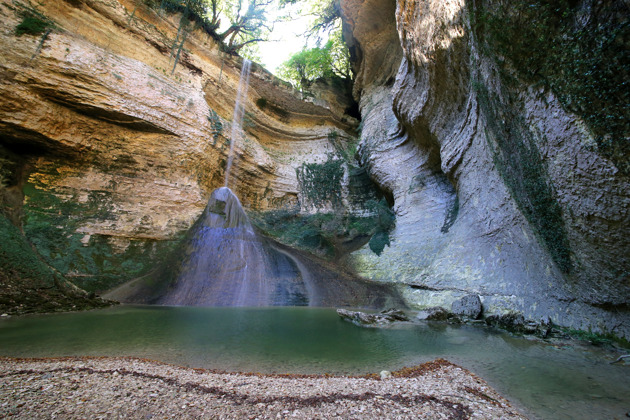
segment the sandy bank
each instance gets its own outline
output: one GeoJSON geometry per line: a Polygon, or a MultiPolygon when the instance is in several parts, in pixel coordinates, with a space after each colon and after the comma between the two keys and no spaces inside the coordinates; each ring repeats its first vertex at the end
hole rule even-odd
{"type": "Polygon", "coordinates": [[[20,359],[0,358],[0,417],[33,418],[154,418],[327,418],[487,418],[523,418],[499,395],[482,380],[466,370],[443,360],[439,360],[394,373],[391,378],[380,380],[376,375],[360,377],[244,374],[215,372],[181,367],[151,361],[129,358],[90,358],[20,359]]]}

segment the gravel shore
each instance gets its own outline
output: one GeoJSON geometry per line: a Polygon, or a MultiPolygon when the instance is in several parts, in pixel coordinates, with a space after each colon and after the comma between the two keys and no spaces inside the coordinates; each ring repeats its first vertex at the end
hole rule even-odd
{"type": "Polygon", "coordinates": [[[0,358],[0,418],[11,417],[24,419],[77,418],[102,419],[117,418],[138,419],[191,418],[249,419],[303,418],[314,419],[347,418],[377,418],[398,419],[419,418],[442,419],[489,418],[520,419],[524,418],[481,379],[464,369],[444,360],[438,360],[392,373],[392,377],[381,380],[377,374],[360,377],[300,375],[268,375],[218,372],[180,367],[152,361],[130,358],[82,358],[22,359],[0,358]]]}

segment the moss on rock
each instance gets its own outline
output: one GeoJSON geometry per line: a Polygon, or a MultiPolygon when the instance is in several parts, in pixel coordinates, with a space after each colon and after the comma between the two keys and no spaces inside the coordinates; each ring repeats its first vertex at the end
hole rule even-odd
{"type": "Polygon", "coordinates": [[[599,153],[613,162],[622,173],[630,175],[630,96],[630,90],[627,85],[630,78],[630,17],[627,12],[627,5],[621,0],[608,0],[588,6],[585,2],[571,0],[514,2],[484,0],[476,2],[472,16],[475,34],[485,47],[487,53],[495,56],[504,76],[508,76],[512,67],[517,71],[518,75],[531,83],[542,83],[556,94],[565,109],[580,116],[588,125],[596,137],[599,153]]]}
{"type": "Polygon", "coordinates": [[[323,207],[328,204],[334,208],[341,206],[342,200],[342,187],[341,183],[343,178],[344,173],[343,160],[339,159],[335,159],[333,155],[329,155],[327,161],[320,163],[305,163],[296,169],[297,178],[304,199],[310,205],[314,207],[323,207]]]}
{"type": "Polygon", "coordinates": [[[370,200],[365,204],[367,215],[361,216],[343,212],[306,214],[301,214],[297,209],[250,213],[251,222],[263,233],[286,245],[295,247],[328,258],[337,258],[368,243],[371,249],[379,255],[389,243],[389,231],[393,228],[395,220],[394,214],[385,200],[380,201],[370,200]]]}
{"type": "Polygon", "coordinates": [[[566,272],[570,271],[572,266],[571,252],[560,206],[557,201],[542,160],[537,151],[534,135],[530,132],[522,118],[503,104],[501,98],[492,94],[481,84],[475,84],[481,108],[487,120],[486,138],[493,153],[494,162],[500,174],[504,180],[519,208],[535,231],[559,268],[566,272]]]}
{"type": "Polygon", "coordinates": [[[88,309],[107,306],[111,303],[66,286],[66,280],[42,261],[19,230],[0,211],[0,313],[17,314],[40,312],[49,312],[88,309]]]}
{"type": "Polygon", "coordinates": [[[149,239],[119,238],[103,235],[88,235],[77,230],[88,221],[98,221],[115,220],[116,216],[110,193],[103,191],[93,191],[88,194],[87,201],[81,202],[75,197],[67,197],[61,198],[42,185],[27,183],[23,189],[26,196],[24,210],[25,214],[24,229],[26,237],[31,241],[44,260],[78,286],[89,292],[101,292],[136,277],[142,276],[155,267],[156,262],[173,250],[180,243],[178,239],[164,241],[149,239]]]}

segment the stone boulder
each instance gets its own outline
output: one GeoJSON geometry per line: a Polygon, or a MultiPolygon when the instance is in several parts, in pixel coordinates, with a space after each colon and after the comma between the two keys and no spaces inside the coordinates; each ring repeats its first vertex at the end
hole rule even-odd
{"type": "Polygon", "coordinates": [[[525,323],[524,317],[522,313],[514,312],[509,312],[504,314],[498,315],[493,315],[486,317],[486,324],[492,326],[498,327],[509,331],[516,332],[523,332],[525,323]]]}
{"type": "Polygon", "coordinates": [[[446,309],[442,307],[433,307],[426,309],[422,310],[418,313],[416,318],[420,320],[433,321],[446,321],[454,315],[446,309]]]}
{"type": "Polygon", "coordinates": [[[338,315],[343,319],[353,323],[356,325],[365,327],[374,326],[379,326],[401,321],[409,321],[409,318],[405,315],[403,311],[395,309],[388,309],[374,314],[357,311],[351,311],[343,309],[337,309],[338,315]]]}
{"type": "Polygon", "coordinates": [[[543,316],[539,321],[529,320],[525,319],[522,313],[514,312],[510,312],[500,315],[494,315],[488,316],[485,320],[487,325],[504,329],[511,332],[528,335],[535,335],[541,338],[547,338],[554,334],[553,325],[551,319],[547,316],[543,316]]]}
{"type": "Polygon", "coordinates": [[[481,301],[478,295],[469,295],[457,300],[452,303],[451,312],[461,317],[464,317],[472,319],[478,319],[481,314],[482,310],[482,306],[481,301]]]}

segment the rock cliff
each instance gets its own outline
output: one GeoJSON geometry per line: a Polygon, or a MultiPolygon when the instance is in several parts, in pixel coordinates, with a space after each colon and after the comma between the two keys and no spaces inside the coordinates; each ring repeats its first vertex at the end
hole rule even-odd
{"type": "MultiPolygon", "coordinates": [[[[429,0],[421,2],[382,0],[341,0],[339,4],[355,73],[353,96],[360,106],[361,124],[346,113],[352,105],[333,84],[320,83],[318,99],[308,101],[257,65],[253,66],[246,106],[244,141],[235,144],[236,156],[230,185],[261,230],[289,244],[313,251],[368,279],[396,284],[409,305],[416,308],[447,306],[464,295],[479,294],[486,315],[515,311],[532,320],[545,316],[563,326],[630,337],[630,196],[628,156],[628,54],[629,31],[627,2],[586,0],[532,3],[530,8],[499,0],[429,0]]],[[[177,61],[173,52],[180,16],[163,14],[133,0],[65,0],[34,3],[16,1],[0,3],[0,94],[0,147],[2,208],[11,236],[20,231],[48,267],[86,290],[99,291],[148,273],[175,248],[203,210],[212,189],[222,186],[230,141],[229,131],[242,60],[222,53],[211,37],[199,29],[189,34],[177,61]],[[17,29],[29,16],[40,23],[39,33],[18,35],[17,29]]]]}
{"type": "Polygon", "coordinates": [[[379,257],[365,249],[353,253],[347,261],[365,277],[398,283],[409,302],[418,307],[447,306],[455,299],[472,292],[481,295],[486,313],[517,311],[534,320],[547,315],[557,324],[629,337],[630,259],[630,187],[627,170],[628,110],[615,104],[628,102],[628,90],[623,88],[627,74],[628,11],[626,2],[561,2],[553,8],[545,4],[534,5],[532,11],[500,1],[347,1],[341,1],[346,37],[352,51],[357,78],[353,92],[360,101],[362,128],[359,150],[372,178],[393,195],[397,227],[390,233],[391,243],[379,257]],[[583,80],[589,72],[603,72],[601,79],[583,80]],[[600,121],[604,118],[612,122],[608,127],[600,121]],[[599,106],[600,117],[590,108],[599,106]],[[556,50],[547,43],[559,42],[556,50]]]}
{"type": "MultiPolygon", "coordinates": [[[[214,40],[199,28],[189,34],[177,62],[171,53],[181,16],[159,13],[140,2],[121,0],[76,0],[33,3],[18,1],[0,3],[0,48],[3,58],[0,68],[0,144],[3,191],[10,192],[3,208],[46,262],[86,291],[100,291],[149,271],[171,251],[202,212],[212,189],[223,185],[229,142],[230,126],[242,59],[221,53],[214,40]],[[39,25],[34,32],[19,33],[18,28],[30,23],[39,25]]],[[[296,169],[305,163],[325,162],[338,145],[350,141],[356,122],[337,107],[303,101],[299,94],[256,64],[252,70],[244,124],[245,138],[236,144],[231,185],[247,208],[257,210],[297,206],[300,197],[296,169]]]]}

